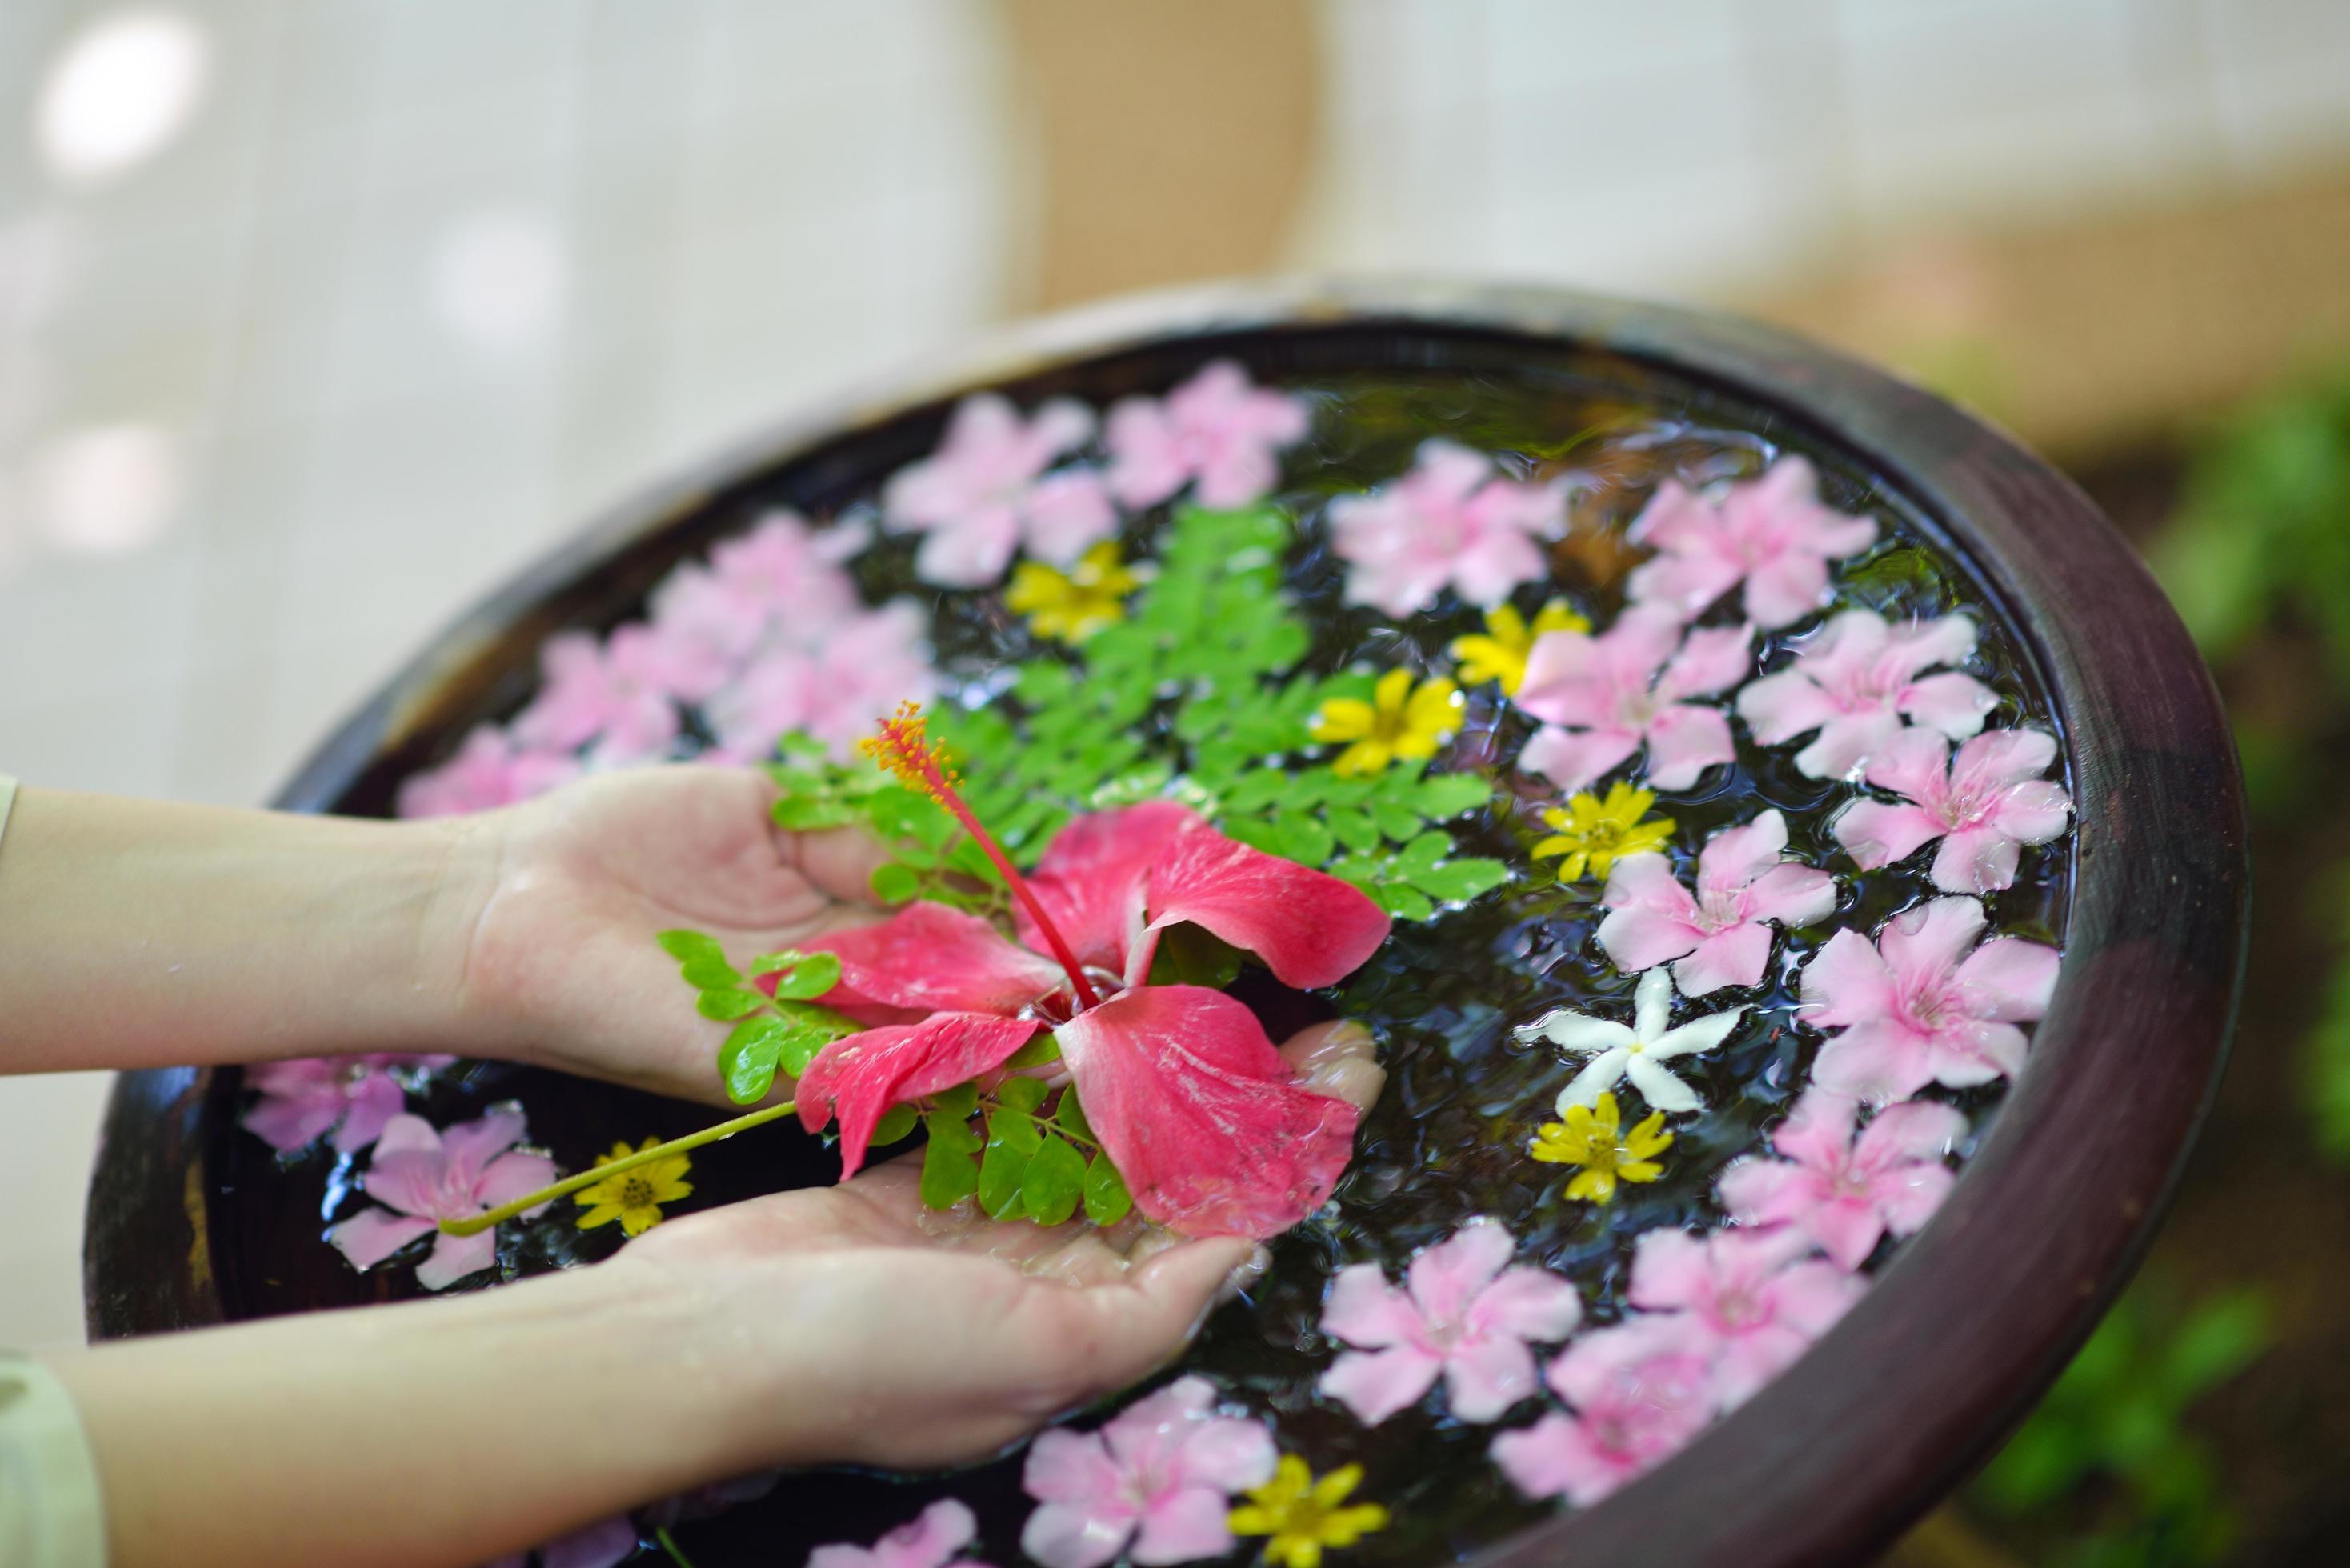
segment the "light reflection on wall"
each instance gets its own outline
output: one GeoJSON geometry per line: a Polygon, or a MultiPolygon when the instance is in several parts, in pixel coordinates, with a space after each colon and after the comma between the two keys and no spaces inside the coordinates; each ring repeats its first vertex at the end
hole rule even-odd
{"type": "Polygon", "coordinates": [[[151,424],[136,421],[79,427],[47,442],[31,464],[27,493],[29,520],[47,544],[68,552],[103,556],[129,554],[152,543],[167,530],[177,509],[182,477],[179,440],[170,431],[151,424]]]}
{"type": "Polygon", "coordinates": [[[117,13],[97,19],[76,36],[50,66],[35,104],[34,135],[47,169],[60,180],[78,182],[99,181],[120,174],[160,152],[183,130],[201,102],[208,74],[209,48],[205,35],[193,22],[174,11],[142,9],[117,13]]]}
{"type": "Polygon", "coordinates": [[[475,213],[454,223],[433,246],[430,265],[432,297],[441,318],[467,342],[492,350],[518,350],[544,339],[561,318],[567,293],[569,262],[552,224],[540,213],[525,211],[494,211],[475,213]]]}

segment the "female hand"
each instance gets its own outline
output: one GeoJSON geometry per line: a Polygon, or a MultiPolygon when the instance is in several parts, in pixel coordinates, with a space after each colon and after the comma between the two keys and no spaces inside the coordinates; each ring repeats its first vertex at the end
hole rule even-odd
{"type": "Polygon", "coordinates": [[[724,1031],[699,1016],[671,960],[652,940],[658,931],[682,926],[710,933],[738,959],[786,947],[825,930],[881,919],[867,881],[882,853],[868,836],[848,829],[805,836],[775,827],[770,815],[775,787],[757,770],[693,765],[639,769],[593,777],[525,805],[459,822],[453,828],[469,836],[472,902],[463,918],[470,936],[462,961],[457,1013],[487,1036],[452,1046],[470,1054],[501,1055],[688,1098],[725,1103],[714,1055],[724,1031]]]}

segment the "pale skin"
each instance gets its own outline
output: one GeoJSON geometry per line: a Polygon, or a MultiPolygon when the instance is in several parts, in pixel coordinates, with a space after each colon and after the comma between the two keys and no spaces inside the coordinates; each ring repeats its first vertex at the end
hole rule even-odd
{"type": "MultiPolygon", "coordinates": [[[[1065,1411],[1134,1382],[1179,1351],[1219,1298],[1248,1276],[1253,1242],[935,1216],[921,1208],[902,1160],[837,1187],[782,1193],[668,1220],[602,1264],[446,1300],[309,1315],[97,1347],[48,1358],[82,1412],[106,1495],[111,1561],[120,1568],[338,1563],[353,1568],[462,1568],[702,1482],[778,1465],[936,1466],[983,1458],[1065,1411]]],[[[695,1016],[654,931],[689,925],[743,956],[879,915],[863,897],[873,848],[849,833],[793,836],[768,826],[769,784],[754,771],[675,767],[605,776],[506,811],[437,823],[387,824],[158,805],[26,787],[0,846],[0,1072],[217,1063],[375,1051],[440,1051],[532,1063],[723,1105],[712,1057],[723,1029],[695,1016]]],[[[1359,1029],[1326,1024],[1284,1047],[1310,1086],[1368,1106],[1383,1078],[1359,1029]]]]}

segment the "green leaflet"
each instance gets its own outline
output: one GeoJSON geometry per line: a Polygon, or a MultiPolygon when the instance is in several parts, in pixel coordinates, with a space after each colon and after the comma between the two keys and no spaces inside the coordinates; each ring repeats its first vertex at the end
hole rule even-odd
{"type": "Polygon", "coordinates": [[[1087,1161],[1075,1147],[1058,1136],[1044,1135],[1023,1176],[1020,1193],[1023,1208],[1029,1218],[1043,1225],[1058,1225],[1072,1217],[1079,1203],[1087,1175],[1087,1161]]]}
{"type": "Polygon", "coordinates": [[[1087,1167],[1082,1199],[1087,1218],[1097,1225],[1108,1226],[1124,1218],[1132,1207],[1132,1199],[1121,1175],[1106,1153],[1097,1152],[1087,1167]]]}

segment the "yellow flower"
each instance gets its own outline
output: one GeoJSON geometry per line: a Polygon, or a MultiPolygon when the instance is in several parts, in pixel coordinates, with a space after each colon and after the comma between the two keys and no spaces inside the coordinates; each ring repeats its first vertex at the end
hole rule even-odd
{"type": "Polygon", "coordinates": [[[1543,636],[1558,631],[1589,631],[1589,620],[1555,597],[1542,607],[1530,628],[1515,607],[1505,603],[1485,612],[1486,633],[1462,637],[1451,643],[1451,653],[1461,661],[1459,676],[1463,682],[1473,685],[1490,680],[1498,681],[1505,694],[1515,696],[1523,683],[1533,645],[1543,636]]]}
{"type": "Polygon", "coordinates": [[[1539,1127],[1530,1151],[1535,1161],[1584,1167],[1566,1188],[1566,1198],[1605,1204],[1613,1199],[1618,1181],[1647,1182],[1657,1180],[1663,1169],[1653,1158],[1673,1144],[1673,1134],[1663,1131],[1664,1113],[1653,1112],[1627,1134],[1621,1131],[1619,1108],[1613,1093],[1602,1092],[1594,1107],[1568,1106],[1564,1123],[1545,1123],[1539,1127]]]}
{"type": "Polygon", "coordinates": [[[1556,832],[1534,845],[1534,857],[1565,856],[1557,868],[1560,882],[1573,882],[1588,874],[1604,877],[1621,857],[1660,849],[1674,831],[1675,822],[1667,816],[1643,822],[1655,799],[1653,792],[1619,782],[1612,784],[1604,801],[1587,791],[1571,795],[1564,809],[1553,807],[1541,813],[1543,822],[1556,832]]]}
{"type": "Polygon", "coordinates": [[[1233,1534],[1269,1536],[1263,1553],[1264,1559],[1284,1568],[1318,1568],[1326,1548],[1350,1546],[1365,1535],[1386,1528],[1389,1512],[1378,1504],[1345,1505],[1345,1501],[1362,1479],[1362,1466],[1351,1463],[1315,1481],[1306,1462],[1294,1454],[1281,1457],[1274,1478],[1248,1493],[1251,1501],[1232,1511],[1226,1522],[1233,1534]]]}
{"type": "MultiPolygon", "coordinates": [[[[662,1220],[660,1205],[690,1197],[693,1188],[682,1179],[690,1168],[691,1156],[681,1152],[614,1175],[579,1191],[576,1199],[585,1211],[577,1222],[583,1231],[619,1220],[626,1236],[634,1238],[662,1220]]],[[[597,1157],[598,1168],[659,1145],[660,1138],[649,1136],[635,1152],[624,1142],[616,1143],[609,1154],[597,1157]]]]}
{"type": "Polygon", "coordinates": [[[1426,761],[1457,731],[1463,700],[1452,680],[1437,677],[1415,687],[1410,670],[1398,668],[1379,679],[1370,701],[1347,697],[1326,700],[1311,718],[1310,733],[1316,742],[1351,742],[1334,762],[1334,772],[1344,778],[1380,774],[1397,761],[1426,761]]]}
{"type": "Polygon", "coordinates": [[[1016,568],[1003,597],[1007,608],[1025,616],[1034,634],[1076,645],[1125,618],[1125,600],[1142,581],[1123,564],[1117,543],[1106,540],[1089,549],[1068,573],[1036,561],[1023,561],[1016,568]]]}

